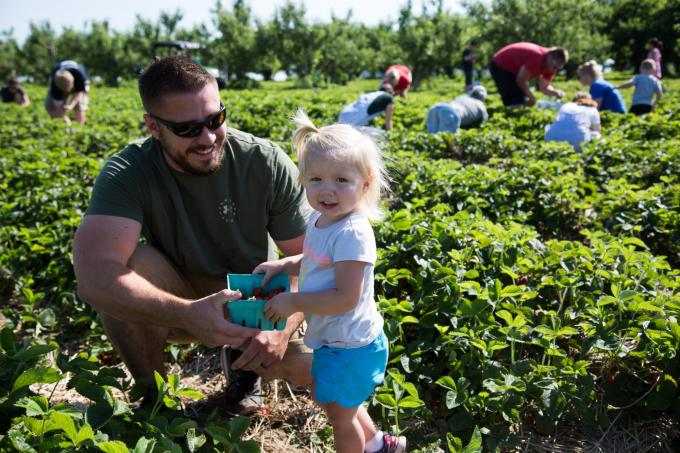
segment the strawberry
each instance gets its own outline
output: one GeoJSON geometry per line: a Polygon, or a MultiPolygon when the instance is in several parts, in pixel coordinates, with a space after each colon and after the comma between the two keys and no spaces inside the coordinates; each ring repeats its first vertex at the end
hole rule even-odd
{"type": "Polygon", "coordinates": [[[262,296],[264,292],[262,287],[255,287],[253,291],[253,296],[256,298],[258,298],[262,296]]]}

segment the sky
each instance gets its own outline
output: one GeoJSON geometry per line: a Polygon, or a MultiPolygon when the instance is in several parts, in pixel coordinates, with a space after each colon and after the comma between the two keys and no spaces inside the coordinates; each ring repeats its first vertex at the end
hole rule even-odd
{"type": "MultiPolygon", "coordinates": [[[[87,22],[95,19],[100,21],[106,19],[114,30],[125,32],[132,29],[137,13],[148,20],[157,21],[161,11],[173,12],[178,9],[185,15],[179,27],[190,28],[195,24],[204,23],[213,31],[210,10],[214,9],[217,0],[106,0],[0,0],[0,32],[13,30],[13,37],[22,43],[29,33],[29,24],[49,20],[53,28],[60,34],[63,27],[70,26],[77,30],[84,30],[87,22]]],[[[343,18],[351,8],[354,21],[370,25],[378,24],[382,20],[394,20],[398,17],[399,9],[406,4],[406,0],[305,0],[294,0],[295,4],[305,3],[308,21],[328,22],[333,14],[343,18]]],[[[271,19],[276,8],[284,4],[286,0],[246,0],[246,4],[251,7],[254,16],[263,20],[271,19]]],[[[454,12],[462,12],[461,0],[444,0],[445,9],[454,12]]],[[[424,0],[413,0],[415,11],[419,11],[424,0]]],[[[232,0],[223,0],[222,3],[226,10],[233,4],[232,0]]]]}

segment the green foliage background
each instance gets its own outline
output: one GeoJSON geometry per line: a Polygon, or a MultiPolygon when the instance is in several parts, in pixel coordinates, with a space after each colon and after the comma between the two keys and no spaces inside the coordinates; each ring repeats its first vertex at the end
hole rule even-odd
{"type": "Polygon", "coordinates": [[[464,13],[453,13],[444,9],[442,0],[405,1],[400,7],[397,21],[368,26],[356,22],[350,13],[345,17],[334,17],[327,24],[308,20],[303,3],[289,2],[278,8],[270,19],[263,21],[255,20],[247,0],[235,0],[227,6],[218,0],[212,10],[212,23],[197,25],[190,29],[178,27],[184,14],[179,10],[172,12],[162,11],[155,22],[138,16],[132,30],[126,33],[112,30],[107,21],[94,18],[82,29],[66,28],[57,31],[47,22],[31,24],[30,34],[24,42],[17,42],[10,29],[0,33],[0,77],[4,78],[13,71],[43,83],[56,62],[67,59],[74,59],[85,64],[93,75],[101,77],[105,84],[116,85],[122,79],[134,79],[139,70],[151,61],[151,42],[158,40],[190,40],[205,44],[205,48],[194,54],[204,63],[228,71],[233,86],[249,86],[244,81],[248,72],[259,72],[269,79],[278,69],[296,75],[303,86],[345,83],[366,71],[370,74],[381,73],[389,64],[404,63],[413,69],[416,89],[421,81],[438,74],[452,75],[453,69],[459,67],[462,50],[470,39],[477,39],[481,44],[479,69],[486,68],[493,53],[505,45],[518,41],[531,41],[547,46],[565,46],[570,52],[569,72],[585,60],[613,58],[619,68],[636,68],[646,55],[646,41],[654,36],[664,41],[663,62],[665,72],[676,72],[680,66],[680,0],[494,0],[490,3],[477,0],[466,2],[464,13]]]}

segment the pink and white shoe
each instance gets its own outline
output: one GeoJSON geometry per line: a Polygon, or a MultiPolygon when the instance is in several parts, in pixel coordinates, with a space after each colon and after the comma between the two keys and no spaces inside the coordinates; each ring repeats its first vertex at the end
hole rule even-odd
{"type": "Polygon", "coordinates": [[[374,453],[402,453],[406,451],[407,443],[407,439],[403,436],[397,436],[390,434],[385,433],[383,437],[383,444],[382,448],[374,453]]]}

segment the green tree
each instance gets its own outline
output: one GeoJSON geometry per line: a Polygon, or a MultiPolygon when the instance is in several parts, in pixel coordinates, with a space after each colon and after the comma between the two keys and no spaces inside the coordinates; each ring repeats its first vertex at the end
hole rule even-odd
{"type": "Polygon", "coordinates": [[[414,15],[411,0],[401,9],[398,23],[399,27],[396,40],[402,52],[404,62],[411,68],[413,76],[413,88],[417,89],[421,82],[437,72],[441,72],[448,68],[450,72],[459,49],[462,47],[458,37],[463,33],[464,22],[461,17],[452,15],[444,11],[442,0],[434,0],[424,3],[422,11],[419,16],[414,15]]]}
{"type": "Polygon", "coordinates": [[[567,69],[571,72],[579,63],[594,58],[600,60],[607,56],[609,45],[607,37],[600,32],[610,9],[601,2],[594,0],[493,0],[489,6],[479,1],[468,5],[468,13],[478,29],[485,54],[491,55],[499,49],[514,42],[527,41],[546,46],[561,46],[569,49],[570,59],[567,69]]]}
{"type": "Polygon", "coordinates": [[[611,50],[613,57],[619,66],[637,68],[647,54],[646,42],[652,37],[656,37],[663,42],[662,61],[664,72],[668,71],[670,62],[674,65],[676,72],[680,67],[680,1],[676,0],[613,0],[608,3],[611,9],[611,14],[602,29],[604,33],[608,34],[612,43],[611,50]]]}
{"type": "Polygon", "coordinates": [[[18,43],[13,37],[13,31],[11,30],[0,33],[0,54],[3,56],[0,59],[0,80],[2,83],[11,75],[21,75],[23,72],[19,60],[19,55],[20,49],[18,43]]]}
{"type": "Polygon", "coordinates": [[[218,0],[215,10],[215,25],[220,35],[213,43],[215,57],[228,66],[229,77],[238,80],[245,80],[245,73],[254,69],[253,59],[255,44],[255,31],[252,25],[250,8],[241,0],[236,0],[231,11],[224,10],[218,0]]]}
{"type": "Polygon", "coordinates": [[[306,22],[305,17],[306,10],[302,3],[299,7],[288,1],[284,6],[276,10],[272,24],[272,31],[274,38],[274,48],[278,59],[285,70],[297,74],[303,85],[309,85],[309,78],[315,70],[319,54],[320,41],[322,36],[320,27],[306,22]]]}

